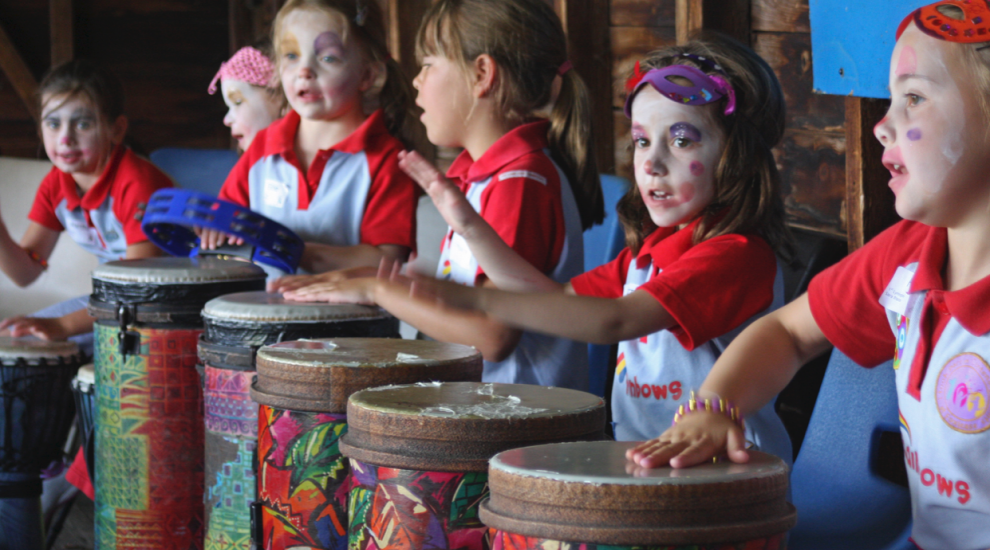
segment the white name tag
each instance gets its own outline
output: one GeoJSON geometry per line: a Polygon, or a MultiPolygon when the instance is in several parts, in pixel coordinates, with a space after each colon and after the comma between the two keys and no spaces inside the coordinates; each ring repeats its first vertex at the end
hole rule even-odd
{"type": "Polygon", "coordinates": [[[96,244],[97,240],[94,228],[90,228],[86,222],[82,220],[73,219],[69,219],[66,228],[67,232],[74,242],[84,246],[92,246],[96,244]]]}
{"type": "Polygon", "coordinates": [[[901,315],[906,315],[910,295],[910,287],[915,273],[904,267],[898,267],[893,277],[884,291],[879,300],[880,304],[887,309],[895,312],[901,315]]]}
{"type": "Polygon", "coordinates": [[[288,183],[274,179],[266,179],[263,192],[263,200],[265,205],[277,208],[283,208],[289,193],[289,187],[288,183]]]}

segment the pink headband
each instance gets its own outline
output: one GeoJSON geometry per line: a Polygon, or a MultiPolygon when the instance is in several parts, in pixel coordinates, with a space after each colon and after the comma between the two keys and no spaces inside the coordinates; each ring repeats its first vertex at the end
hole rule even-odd
{"type": "Polygon", "coordinates": [[[727,96],[728,100],[725,110],[726,115],[732,114],[736,109],[735,92],[731,85],[719,75],[708,75],[695,67],[687,65],[673,65],[642,72],[637,61],[634,73],[627,83],[627,98],[623,109],[627,117],[631,117],[631,107],[633,98],[642,86],[648,83],[664,96],[674,101],[697,106],[710,104],[727,96]],[[691,82],[694,86],[682,86],[669,80],[667,76],[676,76],[684,78],[691,82]]]}
{"type": "Polygon", "coordinates": [[[217,82],[221,79],[230,79],[243,81],[256,86],[265,87],[270,85],[274,69],[271,60],[255,48],[249,47],[244,47],[239,50],[226,62],[222,63],[220,68],[208,87],[208,93],[212,95],[217,91],[217,82]]]}

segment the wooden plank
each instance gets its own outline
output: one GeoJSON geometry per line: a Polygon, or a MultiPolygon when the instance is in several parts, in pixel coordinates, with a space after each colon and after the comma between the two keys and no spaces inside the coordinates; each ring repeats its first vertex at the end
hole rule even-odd
{"type": "Polygon", "coordinates": [[[5,74],[34,120],[40,119],[36,99],[37,82],[26,64],[19,54],[2,25],[0,25],[0,68],[5,74]]]}
{"type": "Polygon", "coordinates": [[[610,26],[621,27],[675,27],[676,9],[676,0],[611,0],[610,26]]]}
{"type": "Polygon", "coordinates": [[[73,59],[74,51],[73,0],[49,0],[49,7],[51,46],[51,65],[55,66],[73,59]]]}
{"type": "Polygon", "coordinates": [[[841,238],[845,236],[846,195],[845,190],[845,156],[846,142],[844,134],[800,129],[787,129],[781,143],[774,150],[782,183],[782,193],[790,225],[828,234],[841,238]]]}
{"type": "Polygon", "coordinates": [[[789,32],[810,33],[809,7],[808,0],[752,0],[752,31],[789,32]]]}
{"type": "Polygon", "coordinates": [[[613,127],[614,149],[614,173],[631,181],[635,181],[633,177],[633,168],[632,164],[633,156],[630,121],[621,110],[613,110],[613,127]]]}
{"type": "Polygon", "coordinates": [[[750,0],[676,0],[676,13],[675,22],[677,43],[685,43],[700,31],[705,30],[711,30],[724,33],[746,44],[750,43],[750,0]]]}
{"type": "Polygon", "coordinates": [[[846,137],[848,152],[846,158],[846,186],[848,218],[847,234],[850,252],[861,247],[874,236],[900,219],[894,209],[894,197],[887,185],[891,176],[881,163],[883,148],[872,132],[874,127],[884,116],[889,106],[889,101],[863,98],[847,97],[845,101],[846,137]]]}
{"type": "Polygon", "coordinates": [[[704,0],[676,0],[676,11],[675,18],[676,40],[679,44],[687,42],[692,36],[703,28],[703,12],[704,0]]]}
{"type": "Polygon", "coordinates": [[[610,46],[612,62],[612,106],[621,109],[625,100],[625,82],[632,73],[636,61],[640,61],[652,51],[675,43],[675,33],[673,27],[611,27],[610,32],[610,46]]]}
{"type": "MultiPolygon", "coordinates": [[[[610,37],[609,28],[602,23],[608,20],[609,8],[609,0],[559,0],[557,8],[568,40],[568,53],[570,61],[587,86],[590,94],[593,132],[595,136],[612,136],[612,117],[611,113],[612,87],[610,83],[611,71],[610,37]]],[[[597,139],[595,145],[599,172],[611,172],[614,160],[613,144],[611,139],[597,139]]]]}

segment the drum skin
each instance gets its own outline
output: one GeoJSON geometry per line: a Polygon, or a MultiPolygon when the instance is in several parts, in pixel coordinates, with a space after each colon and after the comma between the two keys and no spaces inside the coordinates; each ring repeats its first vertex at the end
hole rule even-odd
{"type": "Polygon", "coordinates": [[[487,460],[501,450],[551,441],[596,440],[604,439],[605,404],[599,397],[575,390],[511,384],[449,383],[377,388],[353,394],[348,405],[350,428],[341,445],[344,455],[350,457],[353,479],[349,505],[349,550],[418,550],[431,549],[488,550],[490,544],[479,515],[479,504],[488,494],[487,460]]]}
{"type": "Polygon", "coordinates": [[[566,542],[522,535],[490,528],[486,536],[491,550],[786,550],[786,532],[738,543],[721,543],[674,545],[611,545],[575,542],[566,542]]]}

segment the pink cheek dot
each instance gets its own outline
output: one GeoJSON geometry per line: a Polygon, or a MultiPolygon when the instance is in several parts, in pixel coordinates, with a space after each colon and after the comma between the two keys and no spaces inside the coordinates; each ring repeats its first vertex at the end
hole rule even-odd
{"type": "Polygon", "coordinates": [[[693,161],[689,167],[691,173],[695,176],[702,176],[705,172],[705,168],[703,164],[698,161],[693,161]]]}

